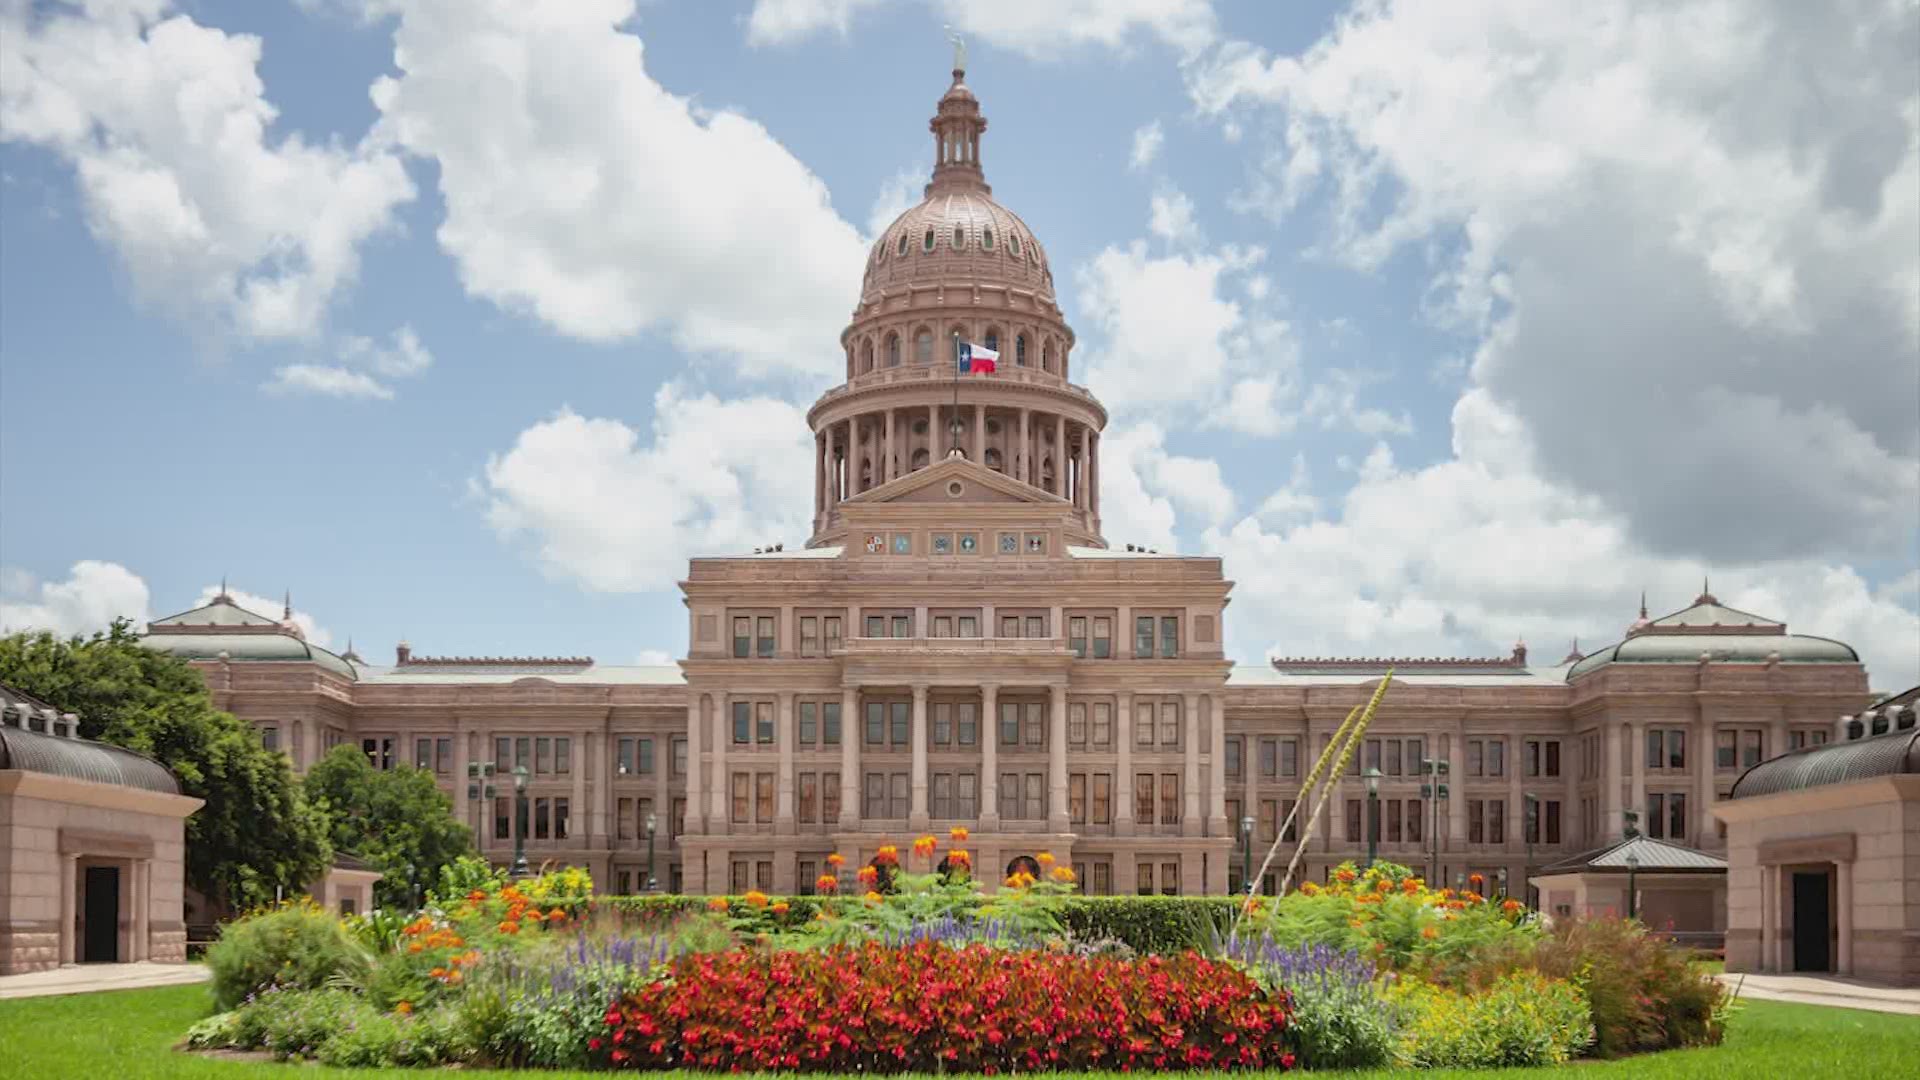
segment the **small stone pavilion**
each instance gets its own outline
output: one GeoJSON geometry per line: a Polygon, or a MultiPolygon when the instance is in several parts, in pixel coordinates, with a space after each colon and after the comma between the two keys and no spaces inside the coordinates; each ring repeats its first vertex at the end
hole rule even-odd
{"type": "Polygon", "coordinates": [[[1547,866],[1532,879],[1544,911],[1553,916],[1634,916],[1654,931],[1679,942],[1703,948],[1720,948],[1726,929],[1727,862],[1710,853],[1641,836],[1635,836],[1547,866]]]}
{"type": "Polygon", "coordinates": [[[181,794],[175,777],[160,764],[131,750],[79,738],[79,721],[18,690],[0,684],[0,975],[41,971],[72,963],[185,962],[186,935],[182,919],[186,820],[203,801],[181,794]]]}
{"type": "Polygon", "coordinates": [[[1827,972],[1895,985],[1920,986],[1920,725],[1916,725],[1920,686],[1841,719],[1843,740],[1774,757],[1747,770],[1713,812],[1727,826],[1729,881],[1727,965],[1730,972],[1827,972]]]}

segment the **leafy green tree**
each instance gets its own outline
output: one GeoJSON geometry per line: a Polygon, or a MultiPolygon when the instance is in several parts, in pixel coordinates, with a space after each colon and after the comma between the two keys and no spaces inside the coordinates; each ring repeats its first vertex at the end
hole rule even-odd
{"type": "Polygon", "coordinates": [[[81,717],[81,735],[150,755],[172,770],[185,793],[205,800],[205,805],[186,821],[186,882],[218,909],[234,910],[274,900],[277,890],[293,893],[315,882],[331,862],[326,822],[305,800],[285,755],[265,748],[252,725],[214,707],[201,675],[184,660],[143,647],[127,622],[119,619],[106,632],[64,640],[44,631],[0,636],[0,680],[81,717]]]}
{"type": "Polygon", "coordinates": [[[377,898],[383,906],[411,906],[440,879],[443,867],[475,852],[470,830],[455,819],[450,798],[439,789],[432,773],[404,764],[387,771],[374,769],[365,754],[350,746],[337,747],[309,770],[304,780],[306,799],[326,816],[334,850],[352,852],[384,875],[376,887],[377,898]]]}

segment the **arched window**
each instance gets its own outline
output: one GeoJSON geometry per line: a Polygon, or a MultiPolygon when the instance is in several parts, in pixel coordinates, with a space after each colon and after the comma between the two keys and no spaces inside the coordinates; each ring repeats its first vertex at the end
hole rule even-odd
{"type": "Polygon", "coordinates": [[[936,232],[934,228],[928,227],[924,233],[922,245],[923,251],[929,253],[933,251],[936,243],[936,232]]]}
{"type": "Polygon", "coordinates": [[[998,449],[990,447],[984,451],[984,464],[989,468],[996,471],[1004,471],[1003,466],[1002,455],[998,449]]]}
{"type": "Polygon", "coordinates": [[[922,328],[917,333],[915,337],[915,362],[921,364],[931,363],[933,359],[933,335],[930,329],[922,328]]]}
{"type": "Polygon", "coordinates": [[[1009,243],[1010,253],[1015,257],[1021,256],[1021,240],[1017,233],[1009,234],[1009,243]]]}
{"type": "Polygon", "coordinates": [[[984,226],[982,230],[982,245],[985,250],[992,251],[994,247],[994,234],[991,226],[984,226]]]}
{"type": "Polygon", "coordinates": [[[911,460],[911,468],[916,471],[925,468],[928,464],[930,459],[929,452],[926,448],[921,448],[914,451],[911,460]]]}
{"type": "Polygon", "coordinates": [[[1017,873],[1025,873],[1031,877],[1038,879],[1040,875],[1040,867],[1036,859],[1028,855],[1020,855],[1008,862],[1006,869],[1006,874],[1009,879],[1017,873]]]}
{"type": "Polygon", "coordinates": [[[1015,340],[1015,361],[1017,366],[1027,366],[1027,340],[1024,334],[1018,334],[1015,340]]]}
{"type": "Polygon", "coordinates": [[[986,334],[984,344],[987,349],[997,352],[999,348],[998,328],[990,328],[986,334]]]}
{"type": "Polygon", "coordinates": [[[874,366],[874,352],[872,342],[869,338],[863,345],[862,352],[862,369],[863,373],[872,371],[874,366]]]}
{"type": "Polygon", "coordinates": [[[910,240],[908,230],[904,229],[899,234],[897,245],[897,255],[904,257],[907,253],[910,240]]]}
{"type": "Polygon", "coordinates": [[[900,339],[897,332],[888,334],[886,341],[885,363],[889,367],[898,367],[901,359],[900,352],[900,339]]]}
{"type": "Polygon", "coordinates": [[[963,250],[965,246],[965,234],[963,226],[956,224],[953,229],[952,244],[955,250],[963,250]]]}

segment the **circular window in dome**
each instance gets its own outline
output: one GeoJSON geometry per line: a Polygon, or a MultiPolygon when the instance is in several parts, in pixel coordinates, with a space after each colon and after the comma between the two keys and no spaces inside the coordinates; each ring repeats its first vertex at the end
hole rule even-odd
{"type": "Polygon", "coordinates": [[[949,481],[946,487],[947,494],[951,497],[960,497],[964,492],[964,486],[959,480],[949,481]]]}
{"type": "Polygon", "coordinates": [[[923,251],[929,253],[933,251],[936,243],[936,233],[934,229],[930,227],[924,233],[922,244],[923,251]]]}
{"type": "Polygon", "coordinates": [[[908,253],[909,238],[909,234],[903,229],[897,241],[897,255],[903,257],[908,253]]]}
{"type": "Polygon", "coordinates": [[[1009,248],[1012,255],[1016,257],[1020,256],[1021,252],[1021,240],[1017,233],[1009,235],[1009,248]]]}
{"type": "Polygon", "coordinates": [[[963,226],[955,224],[953,231],[952,244],[955,250],[962,250],[965,246],[965,235],[963,226]]]}
{"type": "Polygon", "coordinates": [[[982,234],[982,245],[985,250],[993,251],[995,239],[991,226],[983,227],[982,234]]]}

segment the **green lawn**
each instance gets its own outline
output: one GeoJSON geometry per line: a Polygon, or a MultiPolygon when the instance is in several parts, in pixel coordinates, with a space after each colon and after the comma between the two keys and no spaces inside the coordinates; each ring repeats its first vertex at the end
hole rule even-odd
{"type": "MultiPolygon", "coordinates": [[[[203,985],[0,1002],[0,1072],[16,1077],[133,1080],[180,1078],[223,1080],[268,1077],[302,1080],[336,1077],[420,1077],[432,1074],[420,1070],[353,1071],[214,1060],[171,1050],[187,1027],[207,1012],[208,991],[203,985]]],[[[1752,1001],[1736,1017],[1725,1046],[1716,1049],[1673,1052],[1622,1061],[1576,1065],[1581,1078],[1751,1077],[1772,1079],[1844,1075],[1887,1077],[1914,1075],[1916,1047],[1920,1047],[1920,1017],[1752,1001]]],[[[516,1072],[460,1072],[460,1076],[556,1079],[564,1074],[541,1071],[516,1072]]],[[[1553,1070],[1513,1070],[1501,1076],[1545,1075],[1553,1070]]],[[[1433,1073],[1421,1076],[1486,1076],[1482,1073],[1433,1073]]]]}

